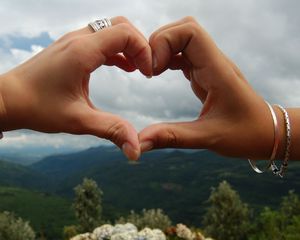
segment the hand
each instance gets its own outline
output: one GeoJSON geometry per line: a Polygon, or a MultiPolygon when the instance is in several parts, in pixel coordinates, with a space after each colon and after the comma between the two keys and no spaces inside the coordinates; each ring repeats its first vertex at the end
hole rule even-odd
{"type": "Polygon", "coordinates": [[[194,92],[204,105],[198,118],[191,122],[171,123],[162,123],[153,125],[146,128],[139,133],[142,152],[153,149],[170,147],[177,148],[206,148],[227,156],[268,159],[272,151],[274,135],[271,115],[267,106],[263,99],[251,88],[238,68],[220,51],[211,38],[199,24],[191,16],[177,22],[164,26],[152,34],[149,41],[152,51],[153,57],[154,75],[158,75],[167,69],[182,70],[185,76],[189,81],[194,92]]]}
{"type": "Polygon", "coordinates": [[[140,154],[140,148],[137,133],[131,124],[117,116],[96,108],[89,99],[89,84],[90,74],[101,65],[115,65],[127,71],[138,69],[145,75],[152,75],[152,62],[151,49],[147,41],[137,29],[123,17],[111,18],[112,26],[95,33],[88,27],[69,33],[38,54],[28,61],[0,77],[0,89],[2,98],[0,98],[0,126],[2,131],[25,128],[50,133],[65,132],[75,134],[89,134],[108,139],[123,149],[126,155],[132,159],[137,159],[140,154]]]}

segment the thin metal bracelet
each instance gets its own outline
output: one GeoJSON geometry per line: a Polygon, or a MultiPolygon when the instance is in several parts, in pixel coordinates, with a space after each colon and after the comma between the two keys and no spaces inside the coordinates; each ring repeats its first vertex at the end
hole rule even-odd
{"type": "Polygon", "coordinates": [[[275,167],[271,164],[274,162],[274,158],[275,159],[279,144],[279,132],[278,121],[275,112],[272,107],[267,101],[266,103],[268,106],[272,116],[274,128],[274,143],[273,148],[270,159],[269,163],[265,169],[264,170],[260,170],[256,165],[256,161],[254,160],[248,159],[248,161],[253,170],[258,173],[262,173],[269,169],[275,167]]]}
{"type": "Polygon", "coordinates": [[[284,157],[283,161],[282,161],[280,169],[279,170],[274,161],[272,161],[272,165],[274,166],[274,170],[273,173],[278,176],[282,178],[287,170],[289,158],[290,156],[291,138],[291,126],[289,116],[286,110],[280,105],[274,105],[276,106],[280,109],[284,116],[285,127],[286,137],[286,143],[284,157]]]}

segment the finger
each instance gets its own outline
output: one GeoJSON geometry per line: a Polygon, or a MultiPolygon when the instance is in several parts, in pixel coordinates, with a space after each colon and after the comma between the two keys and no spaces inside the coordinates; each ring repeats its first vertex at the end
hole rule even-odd
{"type": "Polygon", "coordinates": [[[125,120],[116,115],[104,112],[98,111],[100,110],[91,109],[80,118],[80,134],[88,134],[107,139],[111,141],[121,148],[128,159],[133,160],[137,160],[140,155],[140,149],[137,132],[132,125],[125,120]]]}
{"type": "Polygon", "coordinates": [[[187,61],[185,57],[180,54],[177,55],[173,56],[172,56],[170,60],[169,65],[167,67],[168,69],[175,70],[182,70],[185,76],[189,81],[191,77],[190,75],[190,71],[191,67],[189,62],[187,61]]]}
{"type": "Polygon", "coordinates": [[[190,81],[191,87],[195,95],[200,99],[202,103],[205,103],[205,101],[207,97],[208,92],[203,89],[198,83],[197,81],[193,80],[190,81]]]}
{"type": "Polygon", "coordinates": [[[150,43],[152,39],[156,37],[159,33],[167,29],[171,28],[175,26],[177,26],[190,21],[192,20],[194,21],[193,17],[187,17],[183,18],[179,20],[172,23],[167,24],[161,27],[151,34],[150,39],[149,37],[149,41],[150,43]]]}
{"type": "Polygon", "coordinates": [[[127,72],[132,72],[136,70],[136,68],[132,61],[128,60],[127,58],[120,54],[118,54],[111,57],[106,60],[105,65],[110,66],[116,66],[122,69],[127,72]]]}
{"type": "Polygon", "coordinates": [[[85,45],[90,48],[90,52],[98,53],[98,60],[96,66],[93,66],[96,68],[105,62],[107,58],[109,58],[119,53],[123,52],[129,56],[133,59],[136,66],[144,75],[148,76],[152,75],[152,58],[151,49],[147,41],[139,34],[137,34],[135,29],[129,24],[125,23],[121,23],[116,25],[109,28],[104,29],[94,34],[89,35],[85,42],[85,45]]]}
{"type": "Polygon", "coordinates": [[[150,37],[150,43],[153,53],[153,65],[155,74],[158,74],[168,65],[172,55],[176,55],[181,52],[194,67],[202,68],[211,64],[211,62],[215,62],[217,58],[220,54],[218,49],[210,37],[206,32],[196,21],[191,18],[186,18],[188,19],[181,24],[176,24],[162,30],[150,37]]]}
{"type": "Polygon", "coordinates": [[[203,121],[200,119],[192,122],[170,123],[163,123],[152,125],[142,130],[139,134],[139,139],[142,153],[153,149],[164,148],[207,148],[209,145],[209,136],[211,125],[207,125],[207,121],[203,121]]]}

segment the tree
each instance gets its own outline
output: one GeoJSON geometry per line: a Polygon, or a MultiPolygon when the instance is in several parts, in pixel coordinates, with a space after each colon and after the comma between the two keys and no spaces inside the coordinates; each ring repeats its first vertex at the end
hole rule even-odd
{"type": "Polygon", "coordinates": [[[151,209],[149,210],[143,209],[141,213],[140,214],[136,213],[132,210],[127,218],[122,217],[118,220],[115,222],[123,224],[128,222],[133,224],[139,228],[140,230],[147,227],[150,228],[158,228],[162,230],[166,230],[167,228],[171,226],[171,221],[169,217],[165,214],[164,214],[163,210],[159,209],[151,209]]]}
{"type": "Polygon", "coordinates": [[[34,240],[35,238],[35,233],[31,227],[28,222],[23,221],[23,219],[15,216],[13,213],[5,212],[1,213],[0,214],[0,239],[11,240],[34,240]]]}
{"type": "Polygon", "coordinates": [[[282,233],[284,237],[283,239],[289,240],[300,239],[300,200],[298,195],[293,191],[289,191],[288,195],[282,198],[281,207],[279,212],[281,216],[281,223],[280,225],[282,233]]]}
{"type": "Polygon", "coordinates": [[[75,194],[75,199],[73,204],[73,208],[75,212],[75,215],[79,223],[79,230],[82,232],[87,232],[91,231],[102,223],[101,215],[102,213],[102,208],[101,203],[103,193],[98,187],[97,183],[90,179],[85,178],[82,183],[74,188],[75,194]]]}
{"type": "Polygon", "coordinates": [[[203,221],[205,234],[208,235],[219,240],[232,240],[247,239],[247,235],[249,231],[250,227],[250,223],[249,218],[250,216],[248,206],[242,202],[237,192],[233,190],[229,184],[225,180],[219,184],[217,189],[213,188],[210,196],[208,201],[211,205],[207,210],[203,221]]]}
{"type": "Polygon", "coordinates": [[[285,218],[288,224],[291,221],[294,216],[300,216],[300,200],[298,196],[292,190],[290,191],[289,191],[288,195],[282,198],[281,206],[280,211],[285,218]]]}
{"type": "Polygon", "coordinates": [[[300,239],[300,201],[298,196],[293,191],[289,191],[287,196],[283,197],[279,211],[272,210],[269,208],[264,208],[264,209],[257,218],[255,222],[255,228],[252,235],[250,239],[253,240],[266,240],[270,239],[277,240],[293,240],[300,239]]]}
{"type": "Polygon", "coordinates": [[[282,219],[281,218],[281,214],[277,211],[271,210],[271,209],[267,207],[266,206],[255,220],[254,229],[254,230],[251,237],[249,238],[252,240],[270,240],[268,239],[277,240],[282,240],[283,238],[283,234],[281,230],[281,223],[282,219]]]}

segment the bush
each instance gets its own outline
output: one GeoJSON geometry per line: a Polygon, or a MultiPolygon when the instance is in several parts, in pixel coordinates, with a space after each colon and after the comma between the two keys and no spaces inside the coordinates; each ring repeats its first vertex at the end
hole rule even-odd
{"type": "Polygon", "coordinates": [[[204,229],[206,234],[215,238],[219,240],[236,240],[247,239],[247,234],[249,233],[250,225],[250,216],[248,206],[242,202],[237,192],[233,190],[229,184],[225,180],[219,184],[218,189],[213,189],[210,196],[208,201],[211,205],[208,209],[204,218],[204,229]]]}
{"type": "Polygon", "coordinates": [[[129,222],[133,224],[139,228],[137,229],[142,229],[147,227],[150,228],[158,228],[164,230],[165,230],[172,225],[171,221],[169,217],[165,214],[164,214],[163,210],[159,209],[154,209],[146,210],[144,208],[140,214],[138,214],[133,211],[130,212],[129,216],[126,217],[128,218],[121,217],[118,221],[117,219],[116,223],[121,223],[123,224],[129,222]]]}
{"type": "Polygon", "coordinates": [[[35,233],[31,227],[28,222],[23,221],[22,218],[17,217],[12,213],[6,212],[2,212],[4,213],[0,213],[0,239],[7,240],[34,240],[35,238],[35,233]]]}
{"type": "Polygon", "coordinates": [[[101,215],[102,211],[102,205],[101,207],[102,197],[103,193],[98,187],[96,182],[90,179],[83,179],[83,183],[75,187],[75,198],[73,206],[74,212],[75,210],[75,215],[79,223],[79,227],[81,232],[87,232],[91,231],[102,223],[101,215]]]}
{"type": "Polygon", "coordinates": [[[78,234],[78,230],[76,226],[72,225],[73,226],[65,226],[63,230],[63,238],[64,240],[68,240],[73,237],[77,235],[78,234]]]}

